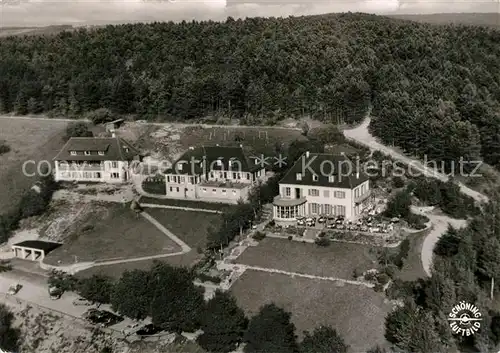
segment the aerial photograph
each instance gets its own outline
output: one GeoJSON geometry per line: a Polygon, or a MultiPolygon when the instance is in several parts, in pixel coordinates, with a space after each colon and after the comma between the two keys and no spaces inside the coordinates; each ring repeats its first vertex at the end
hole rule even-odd
{"type": "Polygon", "coordinates": [[[0,353],[500,353],[500,0],[0,0],[0,353]]]}

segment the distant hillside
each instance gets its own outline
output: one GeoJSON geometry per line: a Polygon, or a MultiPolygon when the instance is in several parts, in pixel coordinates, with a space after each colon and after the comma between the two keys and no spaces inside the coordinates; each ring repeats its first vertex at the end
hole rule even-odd
{"type": "Polygon", "coordinates": [[[439,24],[450,24],[477,25],[495,27],[500,27],[500,13],[442,13],[440,14],[407,15],[392,15],[388,17],[420,22],[424,23],[439,24]]]}
{"type": "Polygon", "coordinates": [[[51,34],[55,34],[65,30],[70,30],[74,27],[70,25],[59,25],[57,26],[35,27],[0,27],[0,37],[13,36],[32,35],[51,34]]]}

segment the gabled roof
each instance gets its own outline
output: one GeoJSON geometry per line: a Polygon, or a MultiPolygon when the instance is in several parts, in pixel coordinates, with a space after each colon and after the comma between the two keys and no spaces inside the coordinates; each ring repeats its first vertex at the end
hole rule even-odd
{"type": "Polygon", "coordinates": [[[54,158],[54,160],[61,161],[103,161],[107,160],[114,161],[129,161],[134,159],[140,152],[130,144],[122,139],[117,137],[107,137],[103,138],[89,137],[71,137],[66,143],[58,154],[54,158]],[[71,151],[76,151],[78,155],[71,155],[71,151]],[[85,151],[90,152],[90,155],[83,155],[85,151]],[[104,155],[99,155],[98,152],[104,152],[104,155]]]}
{"type": "Polygon", "coordinates": [[[205,146],[188,149],[180,158],[173,163],[172,167],[164,172],[168,173],[191,175],[199,175],[204,174],[212,170],[221,171],[231,171],[252,172],[261,169],[261,167],[252,162],[245,154],[242,147],[205,146]],[[215,161],[220,160],[220,165],[215,161]],[[178,165],[182,164],[182,168],[178,165]]]}
{"type": "Polygon", "coordinates": [[[280,181],[281,184],[289,184],[340,188],[353,189],[370,178],[362,171],[360,166],[356,162],[351,160],[343,154],[309,153],[309,157],[305,152],[294,164],[280,181]],[[301,174],[300,180],[297,180],[297,174],[301,174]],[[333,183],[328,176],[333,176],[333,183]],[[317,180],[314,180],[313,174],[317,176],[317,180]]]}

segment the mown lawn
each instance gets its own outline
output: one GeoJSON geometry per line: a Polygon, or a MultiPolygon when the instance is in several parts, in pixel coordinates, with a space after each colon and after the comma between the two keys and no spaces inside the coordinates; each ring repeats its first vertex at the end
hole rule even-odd
{"type": "Polygon", "coordinates": [[[316,280],[296,277],[292,278],[286,275],[247,270],[232,287],[231,291],[236,297],[239,304],[250,316],[256,314],[262,305],[273,302],[291,313],[293,322],[297,328],[296,333],[301,337],[304,330],[311,330],[321,325],[330,325],[338,331],[350,347],[352,353],[364,352],[377,345],[386,345],[384,334],[384,327],[385,317],[391,309],[389,304],[384,303],[384,295],[364,286],[344,285],[328,281],[316,280]]]}
{"type": "Polygon", "coordinates": [[[369,246],[336,242],[331,242],[329,246],[325,247],[321,247],[314,244],[291,241],[284,239],[266,238],[257,246],[246,249],[241,256],[237,258],[236,262],[244,264],[314,275],[328,277],[335,277],[352,280],[354,271],[363,271],[377,267],[376,258],[376,250],[369,246]]]}
{"type": "Polygon", "coordinates": [[[206,245],[208,229],[210,227],[218,228],[221,220],[221,214],[203,212],[179,210],[173,209],[149,208],[145,208],[146,211],[168,229],[195,250],[198,248],[204,249],[206,245]]]}
{"type": "Polygon", "coordinates": [[[178,252],[180,247],[147,220],[130,209],[129,205],[115,204],[108,204],[104,207],[95,203],[94,211],[85,215],[84,219],[77,220],[80,224],[76,231],[68,237],[63,246],[50,253],[44,261],[50,264],[71,264],[75,262],[115,260],[178,252]]]}

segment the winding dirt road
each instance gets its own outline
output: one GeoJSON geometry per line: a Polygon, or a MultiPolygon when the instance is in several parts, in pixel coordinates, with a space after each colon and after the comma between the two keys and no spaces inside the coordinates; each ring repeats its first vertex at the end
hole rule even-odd
{"type": "MultiPolygon", "coordinates": [[[[348,130],[344,130],[344,134],[348,140],[351,140],[367,147],[371,150],[378,150],[390,156],[394,159],[410,166],[424,175],[430,177],[436,178],[446,183],[449,177],[426,166],[422,162],[404,155],[387,146],[377,142],[375,137],[371,135],[368,129],[371,117],[367,117],[364,122],[355,128],[348,130]]],[[[421,259],[424,270],[429,277],[431,273],[433,254],[433,250],[440,237],[447,231],[449,223],[456,228],[464,227],[466,224],[466,220],[459,220],[444,216],[439,216],[424,212],[420,212],[418,208],[412,208],[412,212],[422,214],[428,217],[433,225],[433,228],[424,240],[421,251],[421,259]]],[[[461,183],[457,183],[460,187],[461,192],[471,197],[479,203],[488,202],[488,197],[468,187],[461,183]]]]}

